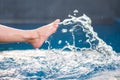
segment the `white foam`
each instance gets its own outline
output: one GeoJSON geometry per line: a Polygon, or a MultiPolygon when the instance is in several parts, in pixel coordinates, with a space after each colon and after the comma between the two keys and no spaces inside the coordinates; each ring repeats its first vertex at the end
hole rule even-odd
{"type": "MultiPolygon", "coordinates": [[[[91,25],[91,21],[90,18],[85,15],[78,17],[70,15],[69,16],[71,18],[65,20],[59,24],[64,26],[69,25],[73,25],[71,29],[69,29],[73,39],[73,43],[71,46],[70,44],[67,40],[66,43],[66,44],[62,49],[56,50],[58,49],[51,49],[51,45],[49,41],[47,41],[45,42],[49,44],[48,49],[49,50],[38,50],[40,49],[32,50],[20,50],[6,51],[2,51],[0,54],[0,61],[1,65],[0,74],[1,79],[35,79],[40,78],[44,80],[45,79],[49,80],[54,79],[52,80],[63,79],[71,79],[69,78],[76,79],[80,79],[82,80],[82,77],[80,76],[89,74],[93,77],[89,80],[103,79],[104,80],[104,78],[107,79],[112,78],[110,79],[114,80],[118,79],[119,76],[114,76],[114,74],[110,74],[113,76],[109,77],[108,78],[107,72],[106,75],[102,75],[105,74],[106,73],[99,74],[92,74],[92,72],[101,72],[102,70],[99,69],[103,69],[104,72],[105,71],[109,71],[109,67],[115,69],[119,69],[120,67],[120,56],[116,55],[115,51],[113,51],[111,46],[107,45],[103,40],[98,37],[96,31],[95,33],[91,25]],[[76,26],[78,26],[84,30],[82,31],[86,33],[85,35],[88,39],[85,41],[91,46],[88,48],[80,48],[75,46],[76,42],[75,41],[76,38],[74,34],[74,30],[76,30],[76,26]],[[42,72],[46,75],[40,76],[36,74],[40,71],[42,72]],[[33,76],[28,76],[26,75],[27,73],[34,74],[33,76]],[[63,51],[67,48],[72,51],[63,51]],[[97,41],[97,43],[94,43],[94,41],[97,41]],[[80,51],[77,51],[77,49],[80,49],[80,51]],[[98,71],[95,71],[95,69],[98,69],[98,71]]],[[[63,28],[62,33],[67,32],[67,30],[63,28]]],[[[63,40],[59,40],[57,44],[61,44],[63,40]]],[[[77,13],[77,9],[76,11],[73,13],[77,13]]],[[[120,71],[116,73],[120,74],[120,71]]],[[[83,40],[79,40],[80,42],[83,40]]]]}
{"type": "MultiPolygon", "coordinates": [[[[80,77],[80,75],[89,73],[89,72],[93,71],[93,70],[95,66],[104,65],[102,66],[111,64],[112,65],[111,63],[116,62],[114,61],[110,59],[111,60],[102,61],[101,56],[97,51],[93,51],[89,50],[80,52],[64,51],[61,52],[61,50],[55,50],[55,52],[46,50],[20,50],[14,50],[12,51],[3,51],[1,54],[2,59],[0,60],[4,61],[4,62],[9,60],[11,62],[7,63],[6,62],[6,66],[9,66],[6,70],[0,70],[0,76],[9,76],[9,78],[14,78],[10,76],[13,76],[17,79],[17,78],[21,79],[25,77],[30,78],[22,74],[21,71],[25,71],[23,72],[26,73],[26,71],[30,73],[37,73],[38,71],[42,71],[47,74],[46,78],[48,78],[55,75],[57,76],[54,78],[59,78],[72,77],[70,76],[76,77],[76,76],[80,77]],[[12,64],[12,66],[10,66],[8,65],[12,64]],[[13,65],[12,62],[15,62],[13,65]],[[15,75],[20,75],[18,76],[14,76],[15,75]],[[17,66],[15,65],[20,64],[17,66]],[[95,65],[92,67],[90,66],[95,65]]],[[[40,76],[36,76],[37,78],[40,76]]],[[[4,65],[3,67],[5,67],[4,65]]],[[[34,77],[33,75],[32,77],[34,77]]]]}

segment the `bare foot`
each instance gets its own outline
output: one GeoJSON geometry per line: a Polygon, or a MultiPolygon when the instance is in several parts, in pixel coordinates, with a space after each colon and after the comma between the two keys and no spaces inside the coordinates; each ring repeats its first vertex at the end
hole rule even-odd
{"type": "Polygon", "coordinates": [[[28,40],[27,38],[27,42],[31,44],[33,44],[31,45],[35,48],[39,48],[44,42],[48,37],[54,33],[55,33],[56,29],[57,31],[58,25],[58,23],[61,21],[58,19],[53,22],[47,25],[41,27],[34,30],[30,30],[32,31],[29,33],[31,36],[28,40]]]}

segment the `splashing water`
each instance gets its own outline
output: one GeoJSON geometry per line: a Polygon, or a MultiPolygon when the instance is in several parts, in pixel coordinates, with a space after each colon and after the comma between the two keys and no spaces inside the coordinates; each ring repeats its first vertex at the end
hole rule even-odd
{"type": "MultiPolygon", "coordinates": [[[[115,80],[120,79],[120,58],[115,51],[113,51],[112,47],[106,44],[103,40],[99,38],[96,32],[94,32],[92,25],[91,27],[91,22],[90,18],[85,15],[78,17],[76,17],[78,12],[78,10],[75,10],[74,12],[74,16],[70,15],[69,14],[69,19],[66,19],[59,24],[60,25],[70,27],[68,26],[73,26],[68,29],[63,27],[62,28],[61,30],[63,34],[70,32],[69,33],[71,34],[72,38],[72,43],[67,40],[65,42],[63,47],[59,49],[51,49],[51,45],[52,45],[50,41],[47,41],[45,42],[49,44],[48,49],[49,50],[24,50],[4,51],[0,53],[0,78],[4,80],[14,80],[12,79],[21,80],[34,80],[38,79],[47,80],[67,80],[71,79],[76,80],[102,80],[100,79],[107,80],[115,80]],[[83,42],[83,40],[79,39],[77,43],[76,38],[79,36],[78,31],[77,33],[77,37],[76,36],[76,30],[77,32],[79,28],[83,30],[81,31],[84,32],[85,36],[86,37],[85,42],[89,44],[89,47],[81,47],[75,45],[81,42],[83,42]],[[66,51],[66,49],[69,49],[69,51],[66,51]]],[[[61,39],[60,38],[57,42],[58,46],[63,43],[63,40],[61,39]]]]}
{"type": "MultiPolygon", "coordinates": [[[[66,25],[73,25],[74,23],[74,25],[70,30],[71,34],[72,32],[73,41],[73,45],[72,46],[77,49],[75,45],[75,37],[74,32],[78,26],[82,28],[83,32],[87,33],[86,34],[86,36],[85,34],[86,38],[88,38],[86,41],[88,44],[89,42],[90,48],[88,49],[95,50],[105,56],[107,56],[107,57],[112,55],[112,56],[117,54],[115,53],[117,52],[113,51],[112,47],[106,44],[103,40],[98,37],[97,33],[93,31],[93,27],[91,25],[91,21],[89,17],[87,17],[84,13],[84,15],[80,17],[76,17],[71,15],[69,15],[70,19],[66,19],[62,22],[61,23],[61,24],[66,25]]],[[[69,44],[67,47],[70,46],[69,44]]],[[[75,12],[77,12],[76,9],[75,12]]],[[[82,47],[81,50],[83,49],[84,50],[82,47]]],[[[65,32],[64,30],[63,32],[65,32]]],[[[73,50],[72,48],[71,50],[73,50]]]]}

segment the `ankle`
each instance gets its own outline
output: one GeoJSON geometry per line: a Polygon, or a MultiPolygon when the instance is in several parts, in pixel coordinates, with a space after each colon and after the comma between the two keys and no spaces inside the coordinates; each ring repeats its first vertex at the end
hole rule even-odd
{"type": "Polygon", "coordinates": [[[24,36],[25,43],[26,42],[28,42],[35,39],[39,37],[36,31],[37,30],[26,30],[24,36]]]}

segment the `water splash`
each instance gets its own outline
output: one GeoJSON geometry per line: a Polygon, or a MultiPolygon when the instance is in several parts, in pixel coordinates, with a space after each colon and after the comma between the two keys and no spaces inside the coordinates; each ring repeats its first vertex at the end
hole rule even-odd
{"type": "MultiPolygon", "coordinates": [[[[112,75],[112,79],[117,79],[116,76],[118,76],[119,78],[120,72],[119,74],[120,64],[120,56],[117,55],[115,51],[113,51],[111,46],[107,45],[103,40],[99,38],[96,32],[94,32],[92,25],[91,27],[91,22],[90,18],[85,15],[79,17],[75,17],[78,12],[79,11],[75,10],[73,15],[69,15],[69,18],[63,21],[58,25],[69,26],[67,27],[72,26],[69,30],[63,27],[61,31],[63,32],[61,33],[65,33],[69,32],[71,34],[72,38],[72,45],[69,41],[65,41],[65,46],[62,48],[58,50],[56,49],[52,49],[51,46],[52,45],[48,39],[46,42],[47,44],[48,42],[48,50],[23,50],[4,51],[0,53],[0,78],[3,79],[10,79],[25,80],[37,80],[35,79],[52,80],[50,79],[57,80],[67,80],[71,79],[78,80],[94,80],[96,79],[101,80],[95,76],[99,75],[99,73],[107,71],[115,71],[119,70],[117,73],[117,74],[112,75]],[[81,28],[84,33],[85,33],[86,41],[89,45],[89,48],[81,48],[78,46],[76,46],[76,39],[75,32],[77,28],[77,27],[81,28]],[[65,51],[65,50],[67,48],[71,51],[65,51]]],[[[57,43],[60,44],[63,42],[60,38],[57,43]]],[[[80,42],[82,42],[81,38],[79,41],[80,42]]],[[[109,75],[107,74],[109,73],[105,74],[103,75],[109,75]]]]}
{"type": "MultiPolygon", "coordinates": [[[[99,38],[96,32],[94,31],[92,26],[91,25],[91,19],[84,14],[82,15],[84,16],[77,17],[70,15],[69,14],[70,19],[66,19],[62,22],[59,24],[68,25],[73,25],[74,24],[70,30],[71,34],[72,32],[73,41],[73,45],[71,45],[75,47],[73,48],[76,48],[75,43],[75,37],[74,32],[76,28],[76,25],[78,28],[78,26],[82,28],[83,32],[85,32],[86,35],[85,35],[87,39],[86,42],[89,43],[90,47],[89,49],[96,50],[101,53],[108,56],[109,55],[115,55],[115,53],[117,52],[113,51],[112,47],[106,44],[103,40],[99,38]]],[[[75,10],[74,13],[76,15],[75,13],[79,11],[75,10]]],[[[69,44],[68,46],[70,46],[69,44]]],[[[82,51],[82,48],[81,49],[82,51]]]]}

